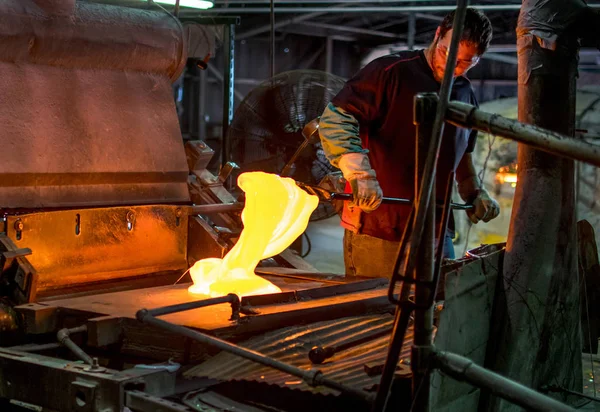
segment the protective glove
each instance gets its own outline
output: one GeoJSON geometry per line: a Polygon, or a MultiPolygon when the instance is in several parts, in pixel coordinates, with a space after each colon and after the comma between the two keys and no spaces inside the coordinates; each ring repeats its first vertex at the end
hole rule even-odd
{"type": "Polygon", "coordinates": [[[473,209],[465,211],[472,223],[476,224],[481,220],[485,222],[488,222],[498,216],[500,212],[500,207],[497,201],[490,196],[488,192],[484,189],[476,176],[472,176],[464,180],[458,184],[458,191],[462,199],[467,202],[472,202],[473,206],[473,209]]]}
{"type": "Polygon", "coordinates": [[[349,203],[350,208],[355,206],[368,213],[377,209],[381,203],[383,195],[381,188],[376,178],[376,172],[371,168],[368,156],[364,153],[348,153],[341,156],[339,163],[339,167],[342,172],[345,179],[349,182],[353,195],[353,200],[349,203]]]}

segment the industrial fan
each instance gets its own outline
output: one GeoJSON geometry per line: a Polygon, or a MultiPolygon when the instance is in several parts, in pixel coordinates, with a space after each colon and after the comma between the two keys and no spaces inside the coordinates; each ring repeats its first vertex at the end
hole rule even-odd
{"type": "MultiPolygon", "coordinates": [[[[286,175],[306,184],[318,184],[323,181],[330,182],[332,174],[336,171],[326,159],[318,139],[307,144],[302,132],[306,125],[320,116],[328,103],[343,88],[344,80],[340,77],[320,71],[310,70],[295,70],[279,74],[265,81],[250,92],[238,107],[228,131],[228,135],[231,147],[231,158],[240,168],[235,172],[260,171],[279,174],[286,168],[286,175]]],[[[319,206],[312,215],[311,220],[317,220],[331,216],[336,213],[332,205],[324,203],[319,206]]]]}

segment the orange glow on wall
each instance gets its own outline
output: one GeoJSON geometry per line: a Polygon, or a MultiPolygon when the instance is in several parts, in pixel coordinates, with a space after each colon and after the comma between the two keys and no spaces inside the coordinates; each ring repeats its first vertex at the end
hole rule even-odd
{"type": "Polygon", "coordinates": [[[300,189],[291,178],[282,178],[277,175],[260,172],[249,172],[239,175],[238,186],[246,193],[246,201],[242,216],[244,227],[236,244],[223,259],[215,258],[203,259],[195,263],[190,272],[194,284],[189,288],[189,292],[214,297],[223,296],[229,293],[236,293],[239,297],[282,292],[277,286],[255,274],[254,270],[260,261],[283,252],[307,227],[310,215],[318,206],[318,198],[300,189]]]}

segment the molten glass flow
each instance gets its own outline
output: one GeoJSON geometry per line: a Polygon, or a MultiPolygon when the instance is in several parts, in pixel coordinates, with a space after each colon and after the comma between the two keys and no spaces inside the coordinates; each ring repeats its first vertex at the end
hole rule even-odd
{"type": "Polygon", "coordinates": [[[194,284],[189,288],[189,292],[214,297],[223,296],[229,293],[236,293],[239,297],[282,292],[277,286],[255,274],[254,270],[260,260],[268,258],[283,252],[306,229],[310,215],[318,205],[318,198],[307,193],[299,188],[292,179],[280,177],[276,175],[259,172],[248,172],[239,176],[238,185],[246,194],[246,201],[242,216],[244,227],[236,244],[223,259],[215,258],[204,259],[195,263],[190,272],[194,284]]]}

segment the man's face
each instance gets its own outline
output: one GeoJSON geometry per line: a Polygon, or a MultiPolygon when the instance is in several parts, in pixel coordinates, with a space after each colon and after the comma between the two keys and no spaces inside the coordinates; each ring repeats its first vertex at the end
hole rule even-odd
{"type": "MultiPolygon", "coordinates": [[[[432,65],[432,69],[435,77],[440,83],[443,78],[453,30],[451,29],[447,32],[445,34],[443,38],[439,38],[439,27],[433,46],[432,65]]],[[[461,41],[458,48],[457,61],[454,73],[454,77],[463,75],[478,63],[480,57],[478,54],[477,45],[471,42],[461,41]]]]}

